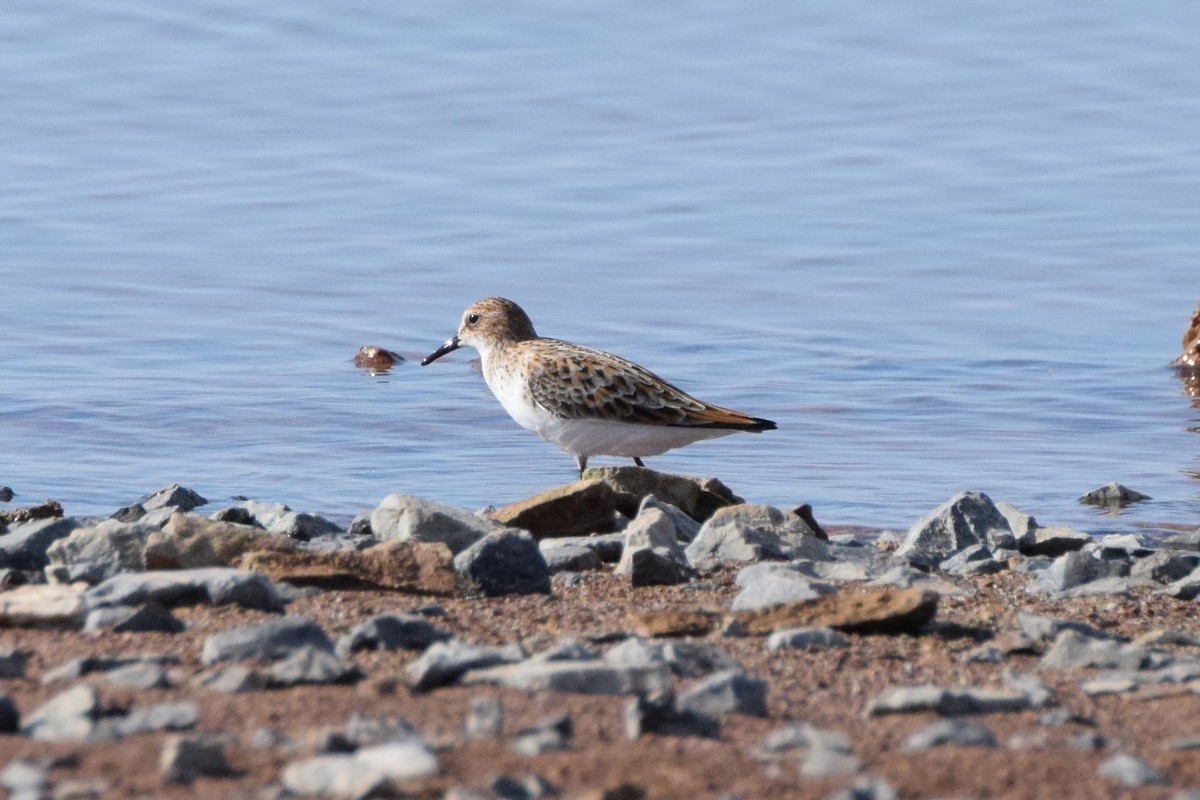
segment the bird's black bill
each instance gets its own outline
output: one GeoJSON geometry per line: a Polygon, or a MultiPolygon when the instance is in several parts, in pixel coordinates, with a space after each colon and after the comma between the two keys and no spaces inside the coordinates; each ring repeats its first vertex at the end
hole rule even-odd
{"type": "Polygon", "coordinates": [[[421,366],[426,366],[447,354],[459,348],[460,344],[457,335],[448,340],[440,347],[421,361],[421,366]]]}

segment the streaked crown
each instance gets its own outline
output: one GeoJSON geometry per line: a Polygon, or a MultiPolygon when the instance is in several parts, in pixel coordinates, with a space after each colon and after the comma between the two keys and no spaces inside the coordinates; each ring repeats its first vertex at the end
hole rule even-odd
{"type": "Polygon", "coordinates": [[[460,343],[479,349],[537,338],[532,322],[524,310],[514,302],[505,298],[493,297],[475,302],[464,311],[458,334],[460,343]]]}

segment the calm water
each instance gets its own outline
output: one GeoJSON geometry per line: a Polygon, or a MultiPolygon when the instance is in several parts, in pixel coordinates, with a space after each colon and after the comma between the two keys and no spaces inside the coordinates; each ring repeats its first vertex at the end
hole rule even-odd
{"type": "Polygon", "coordinates": [[[627,354],[701,396],[779,421],[778,432],[711,441],[652,460],[659,469],[718,475],[748,499],[782,505],[808,500],[823,522],[902,526],[961,489],[982,489],[1049,522],[1100,530],[1163,522],[1200,525],[1200,419],[1169,367],[1200,290],[1200,6],[1190,2],[1062,8],[1040,2],[799,4],[789,9],[727,4],[509,4],[247,3],[8,0],[0,18],[0,475],[28,503],[58,497],[72,514],[104,513],[174,480],[219,501],[239,493],[333,515],[350,515],[397,490],[473,507],[516,499],[572,477],[571,458],[514,426],[463,356],[372,378],[349,363],[360,344],[382,344],[416,360],[449,336],[469,301],[500,293],[523,304],[542,332],[627,354]],[[1117,479],[1156,498],[1112,519],[1077,505],[1079,493],[1117,479]]]}

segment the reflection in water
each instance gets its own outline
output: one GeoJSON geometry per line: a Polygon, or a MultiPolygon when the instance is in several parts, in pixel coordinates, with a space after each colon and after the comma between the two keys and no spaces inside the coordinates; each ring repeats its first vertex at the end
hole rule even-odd
{"type": "Polygon", "coordinates": [[[1196,305],[1190,325],[1183,337],[1182,342],[1183,351],[1179,357],[1172,362],[1175,367],[1184,387],[1184,391],[1194,400],[1193,405],[1200,408],[1200,305],[1196,305]]]}

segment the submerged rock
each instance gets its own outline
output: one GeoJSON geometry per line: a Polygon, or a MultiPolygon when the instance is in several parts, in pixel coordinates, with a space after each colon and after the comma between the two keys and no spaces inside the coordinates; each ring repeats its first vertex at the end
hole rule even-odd
{"type": "Polygon", "coordinates": [[[1079,497],[1079,503],[1100,506],[1107,509],[1119,509],[1140,501],[1153,499],[1146,495],[1115,482],[1110,482],[1079,497]]]}

